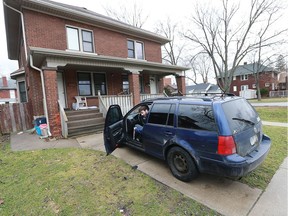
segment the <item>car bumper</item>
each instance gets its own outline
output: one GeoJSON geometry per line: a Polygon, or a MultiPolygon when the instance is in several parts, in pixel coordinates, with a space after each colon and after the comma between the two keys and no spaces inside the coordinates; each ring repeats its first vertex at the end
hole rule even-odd
{"type": "Polygon", "coordinates": [[[225,156],[220,157],[219,160],[213,160],[210,158],[204,157],[200,157],[198,165],[199,171],[205,173],[214,174],[227,177],[241,177],[256,169],[264,160],[268,154],[270,149],[271,143],[270,138],[264,135],[263,139],[259,147],[244,157],[240,156],[236,154],[225,156]]]}

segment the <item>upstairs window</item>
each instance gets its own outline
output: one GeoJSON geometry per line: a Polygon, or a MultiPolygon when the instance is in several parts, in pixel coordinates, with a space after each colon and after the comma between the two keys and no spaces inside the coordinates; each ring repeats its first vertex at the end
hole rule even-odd
{"type": "Polygon", "coordinates": [[[128,58],[132,58],[144,60],[144,44],[141,42],[132,40],[128,40],[127,42],[128,54],[128,58]]]}
{"type": "Polygon", "coordinates": [[[93,36],[93,32],[91,31],[73,27],[67,27],[69,26],[66,27],[67,33],[67,45],[69,50],[73,50],[92,53],[94,52],[93,36]]]}
{"type": "Polygon", "coordinates": [[[241,75],[241,81],[248,80],[248,75],[247,74],[245,75],[241,75]]]}

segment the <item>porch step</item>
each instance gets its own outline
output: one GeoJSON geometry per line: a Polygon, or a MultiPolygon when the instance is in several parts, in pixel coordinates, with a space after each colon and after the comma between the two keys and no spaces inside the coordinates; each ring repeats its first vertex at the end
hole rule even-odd
{"type": "Polygon", "coordinates": [[[68,119],[67,125],[68,129],[68,137],[74,137],[91,134],[102,132],[104,128],[105,120],[103,117],[102,113],[99,112],[99,109],[86,109],[84,110],[78,110],[74,111],[68,110],[70,111],[65,111],[68,119]]]}

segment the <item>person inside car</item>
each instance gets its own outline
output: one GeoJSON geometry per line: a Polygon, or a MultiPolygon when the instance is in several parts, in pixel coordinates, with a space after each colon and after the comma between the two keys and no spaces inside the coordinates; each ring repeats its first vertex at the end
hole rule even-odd
{"type": "Polygon", "coordinates": [[[146,122],[149,111],[149,107],[146,105],[142,105],[141,107],[140,105],[139,112],[139,124],[136,124],[134,128],[133,139],[135,139],[138,133],[140,135],[142,134],[143,126],[146,122]]]}

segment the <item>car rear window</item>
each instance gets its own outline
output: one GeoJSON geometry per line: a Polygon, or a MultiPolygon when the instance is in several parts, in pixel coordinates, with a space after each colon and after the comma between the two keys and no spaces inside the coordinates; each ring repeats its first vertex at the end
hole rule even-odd
{"type": "Polygon", "coordinates": [[[239,100],[234,100],[223,103],[222,106],[224,112],[228,122],[230,128],[233,134],[234,134],[247,129],[253,126],[258,122],[261,120],[258,116],[258,114],[254,109],[246,100],[247,99],[237,99],[239,100]]]}
{"type": "Polygon", "coordinates": [[[195,129],[202,130],[213,131],[217,131],[217,129],[214,117],[213,111],[211,106],[197,105],[185,104],[181,104],[179,105],[178,118],[178,127],[183,128],[195,129]]]}

